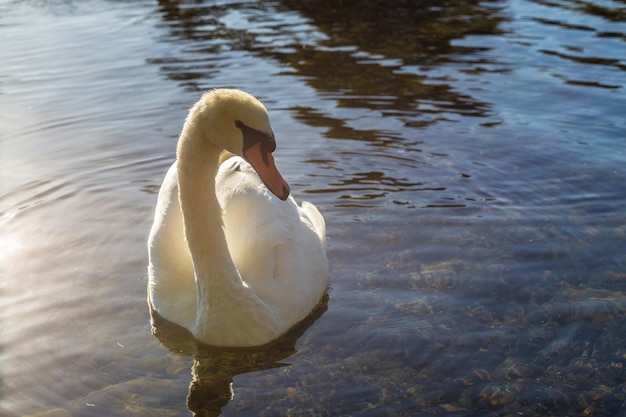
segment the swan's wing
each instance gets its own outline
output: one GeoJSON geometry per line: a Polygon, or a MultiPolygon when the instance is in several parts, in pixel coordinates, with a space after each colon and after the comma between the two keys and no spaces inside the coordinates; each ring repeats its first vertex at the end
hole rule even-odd
{"type": "Polygon", "coordinates": [[[153,223],[148,240],[149,263],[148,270],[149,283],[148,288],[148,295],[151,306],[170,321],[188,327],[195,316],[196,302],[194,277],[192,260],[184,236],[183,225],[178,196],[177,174],[175,162],[168,171],[163,181],[158,196],[153,223]]]}
{"type": "Polygon", "coordinates": [[[323,217],[312,204],[306,203],[299,208],[292,196],[286,201],[281,201],[270,193],[249,165],[240,158],[232,158],[221,165],[216,180],[217,192],[223,211],[226,238],[232,258],[243,279],[253,288],[260,298],[275,309],[287,311],[295,316],[309,313],[326,290],[328,275],[324,244],[325,230],[323,217]]]}
{"type": "Polygon", "coordinates": [[[301,219],[305,222],[309,224],[313,231],[316,233],[323,245],[325,245],[326,241],[326,228],[325,221],[322,215],[319,211],[316,206],[311,203],[307,201],[303,201],[299,210],[301,219]]]}

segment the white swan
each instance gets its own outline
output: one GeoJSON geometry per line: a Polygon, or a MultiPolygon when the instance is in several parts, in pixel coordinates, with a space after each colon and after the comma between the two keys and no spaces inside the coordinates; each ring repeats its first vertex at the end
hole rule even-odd
{"type": "Polygon", "coordinates": [[[300,208],[289,193],[289,187],[276,168],[272,154],[275,144],[266,109],[256,98],[239,90],[219,89],[206,93],[191,109],[186,119],[178,142],[177,159],[168,171],[159,192],[154,221],[148,241],[149,257],[148,303],[163,318],[189,329],[200,342],[216,346],[259,346],[274,340],[302,320],[315,308],[327,289],[328,271],[325,249],[325,225],[323,217],[312,204],[304,202],[300,208]],[[223,149],[235,155],[219,164],[223,149]]]}

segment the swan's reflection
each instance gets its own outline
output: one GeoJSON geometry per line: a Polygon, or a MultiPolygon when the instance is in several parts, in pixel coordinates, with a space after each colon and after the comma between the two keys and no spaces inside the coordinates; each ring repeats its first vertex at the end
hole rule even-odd
{"type": "Polygon", "coordinates": [[[192,378],[187,399],[187,406],[194,416],[219,416],[223,407],[228,404],[234,395],[232,384],[236,375],[291,365],[282,361],[297,352],[295,345],[297,341],[312,324],[327,310],[329,295],[325,295],[318,305],[309,316],[280,338],[264,346],[252,348],[228,348],[207,346],[196,341],[189,331],[160,317],[157,312],[151,309],[151,318],[152,332],[164,346],[177,355],[188,356],[195,355],[192,371],[192,378]]]}

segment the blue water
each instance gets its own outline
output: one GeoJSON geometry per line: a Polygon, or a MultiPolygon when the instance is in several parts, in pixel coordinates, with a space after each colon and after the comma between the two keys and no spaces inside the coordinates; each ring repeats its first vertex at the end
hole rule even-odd
{"type": "Polygon", "coordinates": [[[0,414],[10,416],[254,416],[321,415],[325,416],[622,415],[626,409],[626,220],[626,141],[626,7],[621,1],[510,1],[334,2],[285,0],[257,2],[87,1],[3,1],[0,6],[0,414]],[[268,349],[233,351],[200,347],[187,335],[159,321],[152,330],[146,300],[147,238],[159,185],[174,156],[176,139],[187,110],[207,88],[236,87],[250,92],[266,103],[277,139],[276,161],[297,199],[315,202],[327,220],[331,274],[328,298],[315,317],[268,349]]]}

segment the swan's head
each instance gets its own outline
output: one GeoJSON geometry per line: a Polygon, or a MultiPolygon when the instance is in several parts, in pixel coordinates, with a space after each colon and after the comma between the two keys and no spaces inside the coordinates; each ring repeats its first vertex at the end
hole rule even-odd
{"type": "Polygon", "coordinates": [[[282,200],[286,200],[290,192],[289,186],[278,171],[272,154],[276,148],[276,143],[270,124],[267,110],[261,102],[251,95],[242,91],[233,89],[215,89],[204,94],[201,100],[192,108],[191,113],[204,120],[204,127],[206,128],[207,138],[217,145],[234,154],[243,157],[253,167],[269,190],[282,200]]]}

